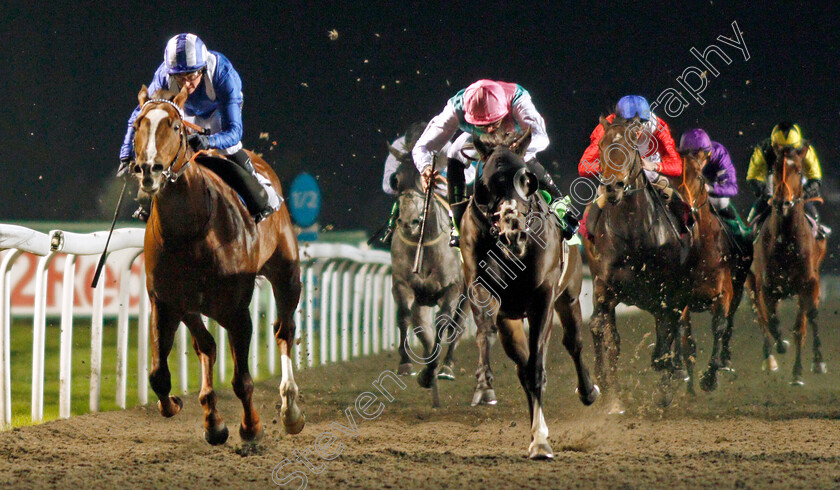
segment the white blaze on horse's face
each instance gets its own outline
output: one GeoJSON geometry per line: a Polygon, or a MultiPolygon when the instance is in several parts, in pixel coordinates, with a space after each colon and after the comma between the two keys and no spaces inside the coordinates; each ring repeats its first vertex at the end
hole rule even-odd
{"type": "Polygon", "coordinates": [[[518,207],[518,203],[516,199],[506,199],[499,205],[498,210],[495,214],[498,219],[497,224],[500,237],[508,249],[518,257],[523,257],[526,251],[527,233],[527,216],[520,211],[518,207]]]}
{"type": "Polygon", "coordinates": [[[153,164],[157,155],[156,137],[158,127],[162,121],[169,117],[169,113],[163,109],[151,109],[146,113],[145,117],[149,122],[149,128],[146,148],[145,151],[141,152],[138,159],[140,163],[144,163],[153,164]]]}

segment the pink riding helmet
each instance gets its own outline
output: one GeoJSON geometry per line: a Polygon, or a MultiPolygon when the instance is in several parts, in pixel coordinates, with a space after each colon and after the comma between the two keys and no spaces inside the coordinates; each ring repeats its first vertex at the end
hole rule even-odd
{"type": "Polygon", "coordinates": [[[509,113],[509,109],[504,89],[496,82],[491,80],[483,79],[475,82],[465,89],[464,97],[465,120],[471,124],[480,126],[494,123],[505,117],[509,113]]]}

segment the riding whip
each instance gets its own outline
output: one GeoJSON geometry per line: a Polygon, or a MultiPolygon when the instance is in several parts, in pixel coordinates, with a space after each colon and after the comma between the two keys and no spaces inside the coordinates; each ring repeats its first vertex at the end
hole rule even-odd
{"type": "Polygon", "coordinates": [[[418,273],[422,264],[422,260],[425,234],[426,225],[430,207],[433,189],[436,183],[436,173],[433,168],[426,190],[424,198],[424,209],[422,219],[420,234],[415,254],[414,266],[413,267],[412,272],[416,274],[418,273]]]}
{"type": "Polygon", "coordinates": [[[118,215],[125,192],[127,186],[128,180],[124,178],[124,184],[115,210],[114,215],[105,246],[96,268],[91,285],[91,288],[96,288],[102,270],[106,259],[108,246],[111,238],[118,215]]]}

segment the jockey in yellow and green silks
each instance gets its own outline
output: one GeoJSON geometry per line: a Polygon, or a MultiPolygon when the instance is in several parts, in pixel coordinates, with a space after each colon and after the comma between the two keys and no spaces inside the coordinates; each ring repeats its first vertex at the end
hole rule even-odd
{"type": "MultiPolygon", "coordinates": [[[[760,142],[755,148],[750,160],[747,176],[747,181],[757,198],[751,209],[749,220],[754,221],[757,230],[770,210],[769,201],[772,189],[768,184],[768,177],[776,159],[774,148],[801,148],[804,143],[801,128],[795,123],[783,122],[776,125],[771,132],[771,136],[760,142]]],[[[806,180],[803,189],[805,199],[821,197],[820,189],[822,178],[822,173],[820,163],[813,145],[810,145],[803,161],[803,175],[806,180]]],[[[814,201],[810,200],[805,203],[806,212],[819,224],[819,214],[814,201]]],[[[821,234],[826,235],[831,232],[825,225],[819,225],[821,234]]]]}

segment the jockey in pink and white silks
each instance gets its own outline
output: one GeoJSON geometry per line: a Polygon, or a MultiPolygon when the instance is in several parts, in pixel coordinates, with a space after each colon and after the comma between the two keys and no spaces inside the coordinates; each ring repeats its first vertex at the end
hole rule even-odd
{"type": "MultiPolygon", "coordinates": [[[[185,87],[189,94],[183,109],[184,119],[205,129],[204,134],[191,134],[187,141],[195,151],[213,149],[246,171],[259,182],[259,186],[253,186],[255,195],[242,197],[250,203],[249,210],[258,222],[280,208],[282,199],[271,186],[270,181],[256,172],[248,155],[243,149],[241,141],[243,130],[241,107],[243,102],[242,83],[239,75],[229,60],[219,52],[208,50],[202,40],[194,34],[182,33],[171,38],[166,45],[163,61],[156,71],[148,89],[150,96],[162,88],[176,93],[185,87]]],[[[134,122],[142,108],[138,106],[133,111],[128,121],[128,127],[120,152],[120,166],[116,176],[122,176],[127,172],[134,157],[134,122]]],[[[144,221],[148,218],[150,202],[138,196],[141,206],[135,213],[135,217],[144,221]]]]}
{"type": "Polygon", "coordinates": [[[531,141],[524,158],[539,180],[540,188],[551,196],[551,206],[560,219],[564,236],[568,239],[574,235],[577,223],[571,215],[565,212],[568,203],[543,167],[536,159],[536,153],[545,149],[549,143],[544,120],[535,107],[528,92],[518,84],[482,79],[461,90],[449,100],[441,113],[432,119],[412,150],[414,162],[427,185],[432,174],[433,153],[441,150],[459,129],[464,132],[448,150],[448,171],[449,199],[453,215],[453,229],[450,245],[458,247],[460,221],[466,209],[466,189],[464,173],[468,159],[463,156],[462,148],[470,143],[473,137],[501,130],[507,132],[523,131],[530,127],[531,141]]]}

